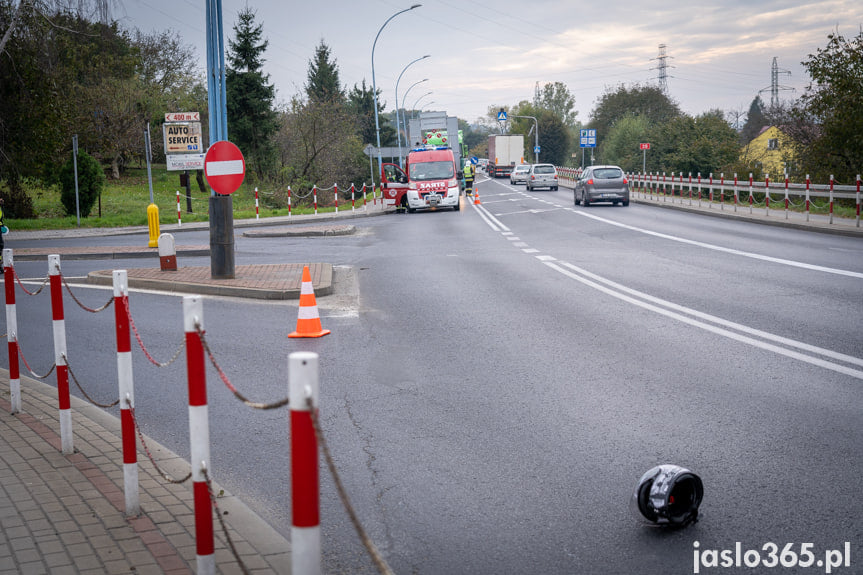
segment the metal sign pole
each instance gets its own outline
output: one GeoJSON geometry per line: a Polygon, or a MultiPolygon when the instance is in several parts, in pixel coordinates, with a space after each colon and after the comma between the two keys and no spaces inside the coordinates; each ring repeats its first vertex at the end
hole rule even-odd
{"type": "Polygon", "coordinates": [[[149,188],[150,204],[154,204],[154,197],[152,181],[151,166],[151,154],[150,131],[150,124],[148,122],[144,131],[145,141],[145,155],[146,159],[149,188]]]}
{"type": "Polygon", "coordinates": [[[78,176],[77,169],[78,141],[78,137],[76,133],[73,137],[73,165],[75,177],[75,189],[76,207],[76,211],[77,227],[80,227],[80,219],[79,196],[78,176]]]}

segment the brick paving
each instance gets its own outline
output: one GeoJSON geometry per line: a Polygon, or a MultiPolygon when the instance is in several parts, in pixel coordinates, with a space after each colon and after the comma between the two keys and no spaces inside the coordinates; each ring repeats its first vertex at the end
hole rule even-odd
{"type": "MultiPolygon", "coordinates": [[[[141,513],[135,517],[126,517],[119,421],[77,398],[72,398],[76,453],[65,455],[61,451],[56,390],[38,381],[22,378],[22,413],[10,414],[8,371],[0,372],[0,526],[0,573],[43,574],[192,574],[196,567],[193,500],[190,481],[179,485],[166,482],[151,465],[139,444],[139,494],[141,513]]],[[[231,537],[247,570],[257,574],[290,573],[290,544],[229,493],[219,500],[231,537]]],[[[230,550],[215,518],[217,573],[242,573],[239,563],[230,550]]],[[[159,453],[157,463],[179,478],[188,472],[188,464],[148,439],[151,452],[159,453]]]]}

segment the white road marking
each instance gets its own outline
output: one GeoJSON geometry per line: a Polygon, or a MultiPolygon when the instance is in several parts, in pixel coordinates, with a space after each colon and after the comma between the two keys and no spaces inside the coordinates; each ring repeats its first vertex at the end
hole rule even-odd
{"type": "Polygon", "coordinates": [[[665,239],[716,251],[793,267],[856,278],[863,279],[863,273],[833,268],[789,260],[725,247],[653,231],[617,222],[581,211],[575,211],[576,214],[612,225],[645,234],[665,239]]]}
{"type": "MultiPolygon", "coordinates": [[[[667,317],[724,337],[819,367],[863,380],[863,371],[837,362],[863,367],[863,359],[841,353],[763,331],[702,312],[632,289],[567,262],[558,261],[554,256],[540,254],[533,256],[548,267],[570,278],[613,297],[667,317]],[[818,357],[797,351],[788,347],[822,356],[818,357]],[[837,361],[830,361],[822,358],[829,358],[837,361]],[[782,347],[771,342],[788,346],[782,347]]],[[[614,225],[655,236],[716,250],[799,267],[854,277],[863,277],[863,274],[816,266],[749,253],[641,229],[577,211],[575,213],[614,225]]],[[[513,233],[481,206],[474,206],[489,226],[496,232],[505,227],[504,236],[513,233]]],[[[531,248],[521,249],[525,253],[539,254],[539,250],[531,248]]],[[[522,242],[512,242],[518,248],[522,242]]]]}

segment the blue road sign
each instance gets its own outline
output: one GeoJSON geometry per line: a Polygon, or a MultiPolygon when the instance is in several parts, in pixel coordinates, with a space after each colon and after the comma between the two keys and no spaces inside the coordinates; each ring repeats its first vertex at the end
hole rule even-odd
{"type": "Polygon", "coordinates": [[[478,157],[474,156],[471,156],[470,159],[471,164],[476,165],[480,162],[479,161],[478,157]]]}
{"type": "Polygon", "coordinates": [[[497,120],[500,121],[506,121],[507,119],[507,114],[505,110],[501,108],[497,116],[497,120]]]}
{"type": "Polygon", "coordinates": [[[535,154],[539,154],[540,152],[540,146],[535,146],[534,148],[534,152],[535,154]]]}
{"type": "Polygon", "coordinates": [[[580,132],[580,147],[596,147],[596,129],[581,129],[580,132]]]}

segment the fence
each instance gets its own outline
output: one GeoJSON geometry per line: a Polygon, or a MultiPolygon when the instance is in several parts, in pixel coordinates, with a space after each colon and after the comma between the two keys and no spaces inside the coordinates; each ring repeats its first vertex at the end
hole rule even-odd
{"type": "MultiPolygon", "coordinates": [[[[791,209],[803,212],[808,222],[812,213],[825,213],[829,224],[833,224],[835,202],[840,199],[855,200],[855,226],[860,228],[861,210],[861,176],[857,175],[855,185],[837,185],[832,176],[827,184],[813,184],[807,174],[805,183],[791,183],[787,177],[772,182],[768,174],[763,181],[756,181],[750,173],[746,179],[740,179],[737,173],[727,177],[721,172],[717,178],[711,173],[704,177],[701,173],[694,174],[655,172],[633,172],[626,175],[632,189],[644,193],[649,200],[684,203],[712,208],[716,207],[720,210],[731,209],[736,212],[740,209],[749,209],[751,214],[755,208],[764,208],[767,216],[773,211],[782,211],[786,220],[791,209]],[[820,206],[816,199],[825,200],[820,206]]],[[[573,187],[582,171],[576,168],[558,168],[560,180],[573,187]]]]}
{"type": "MultiPolygon", "coordinates": [[[[364,184],[359,188],[352,183],[349,187],[341,189],[341,197],[338,183],[326,188],[321,188],[316,185],[306,192],[294,192],[290,186],[283,192],[286,196],[288,216],[292,215],[294,200],[307,201],[317,216],[319,208],[324,209],[334,208],[335,212],[339,212],[340,206],[344,209],[348,204],[353,212],[359,209],[366,209],[369,202],[376,207],[379,201],[383,204],[382,192],[378,197],[378,188],[364,184]]],[[[191,206],[193,202],[202,200],[208,202],[208,198],[195,198],[176,190],[177,223],[182,227],[182,200],[186,200],[187,206],[191,206]]],[[[261,196],[268,197],[275,197],[278,192],[260,192],[255,186],[254,195],[255,218],[260,220],[260,208],[261,196]]]]}
{"type": "Polygon", "coordinates": [[[318,354],[298,351],[289,355],[288,397],[271,403],[252,402],[236,388],[220,365],[205,336],[203,300],[199,295],[183,297],[183,335],[176,351],[167,362],[158,362],[148,351],[136,326],[131,311],[126,270],[113,270],[113,293],[105,304],[97,308],[89,308],[80,301],[62,275],[59,255],[49,255],[49,272],[38,289],[29,292],[15,271],[13,249],[3,249],[3,258],[12,414],[21,411],[22,395],[20,385],[19,358],[32,377],[43,381],[56,371],[61,445],[63,454],[74,453],[74,444],[69,387],[70,377],[87,401],[101,408],[111,408],[120,405],[121,449],[116,455],[122,466],[126,516],[139,515],[137,446],[139,441],[151,464],[166,483],[183,483],[191,479],[195,526],[197,574],[212,574],[216,571],[213,514],[217,517],[226,542],[243,573],[250,573],[238,554],[222,517],[212,485],[214,471],[210,466],[209,422],[207,403],[206,363],[210,363],[227,389],[247,408],[265,410],[284,408],[290,405],[291,471],[293,518],[291,536],[292,573],[296,575],[320,575],[321,555],[319,512],[318,449],[322,452],[341,499],[363,544],[380,573],[388,575],[391,571],[363,529],[344,490],[318,419],[318,354]],[[190,458],[190,471],[184,478],[176,479],[159,468],[140,429],[138,414],[135,409],[135,395],[132,368],[132,335],[150,364],[162,369],[172,364],[185,351],[187,369],[190,458]],[[110,403],[100,403],[92,399],[74,373],[66,348],[66,327],[64,311],[64,289],[78,306],[95,315],[113,305],[116,346],[118,394],[110,403]],[[16,296],[16,283],[27,296],[37,297],[49,284],[54,340],[53,366],[43,375],[34,372],[25,356],[25,349],[18,337],[16,296]]]}

